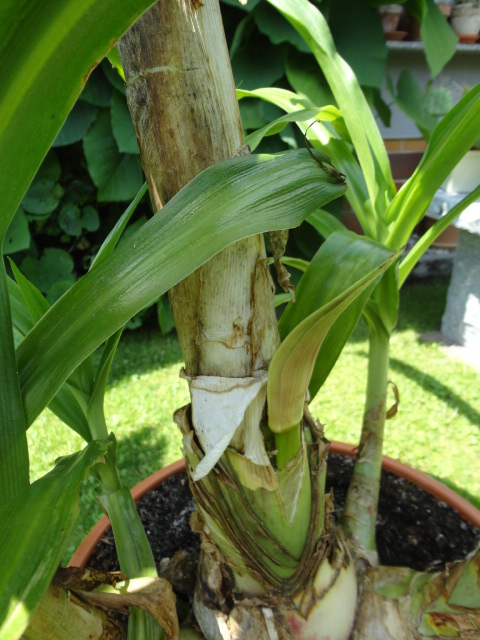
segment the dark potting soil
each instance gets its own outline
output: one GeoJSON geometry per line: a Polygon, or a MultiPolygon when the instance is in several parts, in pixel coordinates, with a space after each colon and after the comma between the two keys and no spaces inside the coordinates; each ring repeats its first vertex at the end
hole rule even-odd
{"type": "MultiPolygon", "coordinates": [[[[480,539],[480,531],[462,519],[452,508],[436,499],[415,485],[388,472],[382,472],[382,476],[377,527],[377,543],[381,564],[393,566],[407,566],[417,570],[437,570],[446,563],[462,558],[476,546],[480,539]]],[[[169,478],[157,489],[148,494],[137,503],[138,512],[146,530],[160,573],[171,580],[172,575],[166,575],[162,572],[161,559],[173,557],[177,551],[184,551],[183,559],[188,558],[188,569],[174,588],[181,593],[190,593],[193,586],[196,558],[199,547],[199,536],[190,531],[189,518],[195,507],[186,475],[183,473],[169,478]]],[[[335,515],[341,515],[353,466],[353,458],[331,454],[328,461],[327,490],[334,486],[335,515]]],[[[106,571],[118,570],[113,536],[110,529],[99,544],[88,565],[106,571]]]]}

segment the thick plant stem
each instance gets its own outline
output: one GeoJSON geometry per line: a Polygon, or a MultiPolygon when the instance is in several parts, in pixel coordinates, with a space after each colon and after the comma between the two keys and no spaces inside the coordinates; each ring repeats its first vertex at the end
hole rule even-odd
{"type": "MultiPolygon", "coordinates": [[[[161,0],[136,23],[119,44],[127,85],[127,97],[138,141],[153,206],[156,212],[189,181],[205,168],[226,158],[246,152],[233,79],[217,0],[208,0],[203,3],[186,0],[161,0]]],[[[170,299],[188,376],[204,375],[237,378],[249,376],[267,366],[278,343],[275,314],[272,302],[272,288],[266,264],[263,237],[256,236],[238,243],[220,253],[170,292],[170,299]]]]}
{"type": "Polygon", "coordinates": [[[352,478],[349,488],[341,524],[344,534],[351,540],[357,559],[365,560],[374,567],[378,562],[375,533],[380,483],[384,429],[386,417],[386,400],[388,380],[389,350],[389,335],[383,328],[370,326],[369,339],[369,353],[366,403],[360,444],[352,478]]]}

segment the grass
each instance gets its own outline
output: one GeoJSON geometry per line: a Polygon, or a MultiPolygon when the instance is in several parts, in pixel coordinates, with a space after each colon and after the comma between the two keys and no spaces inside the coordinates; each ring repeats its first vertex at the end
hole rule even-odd
{"type": "MultiPolygon", "coordinates": [[[[387,424],[385,454],[397,458],[434,476],[480,507],[480,372],[446,354],[440,344],[423,342],[421,334],[439,329],[445,302],[447,282],[433,282],[407,285],[402,293],[400,322],[391,344],[391,377],[401,393],[398,415],[387,424]]],[[[157,469],[181,457],[180,436],[172,420],[173,411],[189,401],[187,385],[179,376],[182,360],[176,336],[161,337],[155,332],[129,332],[122,338],[112,370],[106,401],[107,422],[118,438],[118,460],[121,477],[128,486],[132,486],[157,469]]],[[[327,438],[357,444],[361,422],[367,359],[366,331],[359,326],[341,356],[329,380],[312,404],[312,413],[324,423],[327,438]]],[[[82,448],[82,441],[50,413],[46,411],[29,430],[32,479],[38,478],[52,467],[55,458],[82,448]]],[[[84,484],[80,499],[80,517],[67,554],[71,555],[85,534],[102,514],[95,498],[95,484],[92,477],[84,484]]]]}

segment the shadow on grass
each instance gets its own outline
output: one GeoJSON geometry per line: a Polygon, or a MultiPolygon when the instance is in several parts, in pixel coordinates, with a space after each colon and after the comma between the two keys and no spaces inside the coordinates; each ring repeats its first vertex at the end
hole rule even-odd
{"type": "MultiPolygon", "coordinates": [[[[183,359],[177,336],[173,333],[163,337],[159,331],[150,331],[140,330],[136,332],[125,332],[122,336],[112,366],[109,378],[109,385],[114,384],[124,378],[135,374],[139,375],[177,363],[180,369],[183,359]]],[[[101,354],[101,350],[95,357],[99,359],[101,354]]]]}
{"type": "Polygon", "coordinates": [[[178,452],[176,456],[174,437],[177,427],[173,423],[167,427],[155,425],[144,427],[140,430],[132,432],[125,436],[120,436],[117,445],[117,463],[122,481],[131,488],[150,474],[181,457],[180,446],[178,452]],[[172,437],[168,437],[171,429],[172,437]]]}
{"type": "Polygon", "coordinates": [[[440,382],[432,376],[402,361],[395,358],[390,358],[390,364],[391,368],[401,373],[417,383],[428,392],[434,395],[450,407],[456,410],[473,423],[480,427],[480,413],[455,393],[446,385],[440,382]]]}

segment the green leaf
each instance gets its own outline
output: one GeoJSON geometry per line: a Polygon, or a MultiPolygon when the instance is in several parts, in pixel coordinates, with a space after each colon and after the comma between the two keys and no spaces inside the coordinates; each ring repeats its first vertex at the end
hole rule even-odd
{"type": "Polygon", "coordinates": [[[281,115],[281,111],[271,104],[269,104],[263,100],[253,100],[249,101],[243,101],[239,103],[242,124],[245,131],[261,128],[273,120],[281,115]]]}
{"type": "Polygon", "coordinates": [[[339,53],[352,68],[358,80],[362,86],[381,88],[385,71],[388,51],[385,40],[385,36],[381,27],[377,12],[358,0],[337,0],[331,4],[328,22],[336,47],[339,53]]]}
{"type": "Polygon", "coordinates": [[[370,294],[372,285],[398,256],[379,244],[349,232],[332,234],[320,248],[296,288],[296,302],[287,306],[278,325],[283,340],[270,365],[267,387],[267,399],[269,410],[269,428],[276,433],[282,433],[299,424],[302,418],[306,393],[310,385],[314,395],[328,375],[359,318],[363,307],[370,294]]]}
{"type": "Polygon", "coordinates": [[[93,261],[92,262],[90,269],[92,269],[94,265],[99,263],[112,253],[120,239],[131,217],[147,191],[147,185],[145,182],[135,197],[115,225],[102,244],[93,261]]]}
{"type": "Polygon", "coordinates": [[[251,12],[260,32],[268,36],[273,45],[278,45],[284,43],[293,44],[300,52],[308,52],[308,48],[304,41],[289,23],[283,20],[280,15],[265,3],[261,3],[251,12]]]}
{"type": "Polygon", "coordinates": [[[237,49],[231,61],[235,84],[243,89],[252,89],[259,86],[269,86],[284,76],[284,67],[287,51],[286,45],[270,46],[267,41],[261,44],[250,44],[237,49]],[[262,64],[257,63],[262,59],[262,64]]]}
{"type": "Polygon", "coordinates": [[[61,173],[61,167],[55,152],[51,150],[40,167],[22,202],[22,207],[26,212],[37,215],[48,214],[55,210],[65,191],[58,183],[61,173]]]}
{"type": "Polygon", "coordinates": [[[337,106],[341,111],[361,166],[371,202],[378,214],[382,216],[395,192],[388,158],[383,141],[370,108],[359,84],[352,70],[336,51],[335,45],[327,24],[320,11],[306,0],[268,0],[269,3],[276,7],[297,30],[304,39],[315,56],[334,96],[337,106]]]}
{"type": "Polygon", "coordinates": [[[62,249],[52,248],[46,248],[39,261],[31,256],[26,256],[20,265],[20,269],[25,276],[43,293],[47,293],[52,286],[59,280],[66,280],[71,282],[75,279],[73,274],[74,264],[73,260],[70,254],[62,249]]]}
{"type": "Polygon", "coordinates": [[[81,482],[86,478],[91,467],[100,462],[114,442],[113,441],[93,442],[82,451],[58,460],[53,470],[27,488],[13,500],[0,509],[0,543],[3,551],[0,560],[0,637],[12,639],[20,637],[27,625],[30,616],[39,603],[59,564],[72,531],[78,508],[78,495],[81,482]]]}
{"type": "Polygon", "coordinates": [[[480,130],[480,83],[467,93],[439,123],[433,133],[427,148],[418,167],[393,200],[387,212],[387,221],[392,223],[387,243],[390,247],[397,248],[405,245],[414,228],[423,217],[435,194],[455,166],[476,141],[480,130]]]}
{"type": "Polygon", "coordinates": [[[31,314],[25,302],[19,286],[13,279],[8,277],[7,282],[13,328],[16,348],[18,345],[31,328],[33,326],[33,322],[31,314]]]}
{"type": "Polygon", "coordinates": [[[97,200],[101,202],[110,201],[124,201],[131,200],[137,193],[143,182],[142,172],[137,157],[133,155],[123,155],[119,152],[118,147],[112,132],[109,110],[102,110],[94,124],[90,129],[83,142],[85,154],[90,175],[98,189],[97,200]]]}
{"type": "MultiPolygon", "coordinates": [[[[13,498],[29,484],[29,470],[28,447],[26,437],[24,407],[20,391],[14,347],[7,279],[4,260],[1,260],[0,269],[0,386],[2,393],[0,409],[0,506],[4,505],[7,501],[13,498]]],[[[9,560],[8,555],[1,555],[9,560]]]]}
{"type": "Polygon", "coordinates": [[[315,209],[344,193],[345,187],[323,171],[305,149],[272,156],[263,155],[239,157],[218,164],[201,173],[164,206],[163,210],[121,243],[111,255],[95,266],[62,297],[36,325],[17,349],[18,367],[28,424],[33,421],[80,362],[135,314],[226,246],[240,239],[260,232],[295,227],[315,209]]]}
{"type": "Polygon", "coordinates": [[[425,56],[430,69],[432,78],[436,77],[455,53],[458,42],[458,39],[451,27],[439,9],[434,0],[426,0],[425,7],[422,18],[420,34],[424,44],[425,56]]]}
{"type": "Polygon", "coordinates": [[[175,327],[173,316],[167,295],[162,295],[157,302],[157,316],[158,322],[162,335],[166,335],[175,327]]]}
{"type": "Polygon", "coordinates": [[[112,93],[111,104],[111,121],[113,134],[120,152],[132,154],[139,154],[138,144],[133,126],[131,116],[126,101],[125,96],[116,91],[112,93]]]}
{"type": "Polygon", "coordinates": [[[50,306],[38,288],[36,287],[25,277],[12,260],[10,260],[10,265],[14,276],[26,307],[30,315],[31,323],[25,332],[25,336],[33,324],[40,319],[49,308],[50,306]]]}
{"type": "Polygon", "coordinates": [[[112,85],[105,76],[100,67],[97,67],[90,76],[80,96],[80,100],[98,107],[110,107],[112,92],[112,85]]]}
{"type": "Polygon", "coordinates": [[[312,105],[322,106],[328,104],[333,104],[334,100],[330,90],[318,68],[318,64],[313,56],[297,53],[289,56],[285,66],[286,75],[289,83],[296,93],[307,97],[312,105]]]}
{"type": "Polygon", "coordinates": [[[73,203],[70,203],[63,206],[59,214],[58,222],[61,229],[69,235],[77,237],[80,236],[83,230],[92,231],[98,230],[100,223],[99,215],[96,209],[91,206],[87,206],[82,209],[73,203]]]}
{"type": "Polygon", "coordinates": [[[309,216],[307,220],[317,231],[324,239],[328,238],[331,234],[337,231],[345,231],[344,225],[335,216],[324,210],[318,210],[309,216]]]}
{"type": "Polygon", "coordinates": [[[97,108],[87,102],[79,100],[74,106],[67,119],[52,145],[54,147],[59,147],[69,145],[83,139],[96,116],[98,112],[97,108]]]}
{"type": "MultiPolygon", "coordinates": [[[[312,126],[299,120],[297,123],[301,131],[305,134],[308,126],[308,138],[315,147],[327,153],[335,167],[347,176],[348,187],[346,196],[360,223],[366,234],[374,238],[383,231],[383,226],[375,216],[368,198],[368,194],[363,174],[349,144],[345,139],[339,139],[328,123],[316,122],[312,126]]],[[[242,98],[255,98],[259,97],[278,106],[288,113],[292,113],[305,108],[314,108],[309,99],[284,89],[271,87],[252,91],[237,90],[237,97],[242,105],[242,98]]]]}
{"type": "MultiPolygon", "coordinates": [[[[301,109],[280,117],[268,123],[268,124],[246,136],[245,140],[252,150],[255,150],[265,136],[269,136],[274,135],[280,132],[291,122],[304,122],[315,118],[322,119],[322,111],[315,108],[309,109],[301,109]]],[[[243,97],[247,96],[245,92],[238,92],[243,97]]]]}
{"type": "MultiPolygon", "coordinates": [[[[10,265],[14,274],[17,284],[10,279],[8,283],[13,325],[17,332],[17,345],[24,337],[33,326],[44,314],[48,310],[50,305],[41,293],[20,271],[10,259],[10,265]]],[[[80,404],[77,398],[66,383],[59,390],[48,406],[61,420],[75,431],[87,442],[92,440],[84,408],[80,404]]],[[[88,376],[88,362],[84,361],[80,366],[82,371],[77,373],[77,377],[88,376]]]]}
{"type": "Polygon", "coordinates": [[[0,12],[0,60],[2,71],[2,83],[0,93],[0,156],[7,170],[0,172],[0,192],[2,196],[2,214],[0,218],[0,238],[2,238],[29,185],[44,157],[67,117],[84,86],[90,72],[106,54],[112,45],[150,4],[152,0],[124,0],[120,6],[116,0],[88,0],[81,2],[74,0],[2,0],[0,12]]]}
{"type": "Polygon", "coordinates": [[[29,248],[30,246],[31,238],[27,219],[24,213],[21,209],[18,209],[9,227],[3,240],[2,251],[4,255],[12,254],[29,248]]]}
{"type": "Polygon", "coordinates": [[[425,252],[432,244],[454,221],[469,205],[477,201],[480,197],[480,185],[459,202],[435,223],[415,244],[409,251],[399,267],[399,276],[398,274],[399,288],[403,285],[408,276],[425,252]]]}

